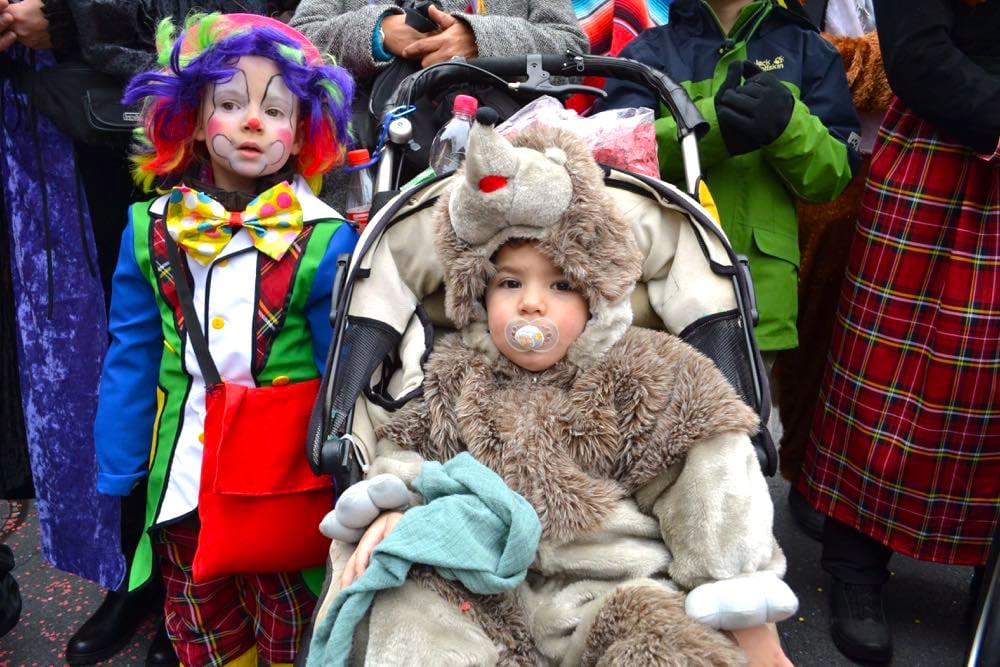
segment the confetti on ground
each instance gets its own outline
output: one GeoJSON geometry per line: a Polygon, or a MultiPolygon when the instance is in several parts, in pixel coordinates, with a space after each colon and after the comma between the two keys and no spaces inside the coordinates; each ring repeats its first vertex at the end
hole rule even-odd
{"type": "MultiPolygon", "coordinates": [[[[105,591],[95,583],[54,569],[40,554],[37,513],[28,501],[1,501],[0,516],[5,516],[0,541],[9,545],[13,551],[16,564],[13,574],[19,585],[23,607],[20,621],[7,635],[0,639],[0,664],[4,667],[26,667],[64,665],[64,651],[69,638],[100,604],[105,591]]],[[[114,657],[99,664],[103,667],[123,667],[143,664],[148,646],[156,629],[151,619],[147,620],[139,629],[131,643],[114,657]]]]}

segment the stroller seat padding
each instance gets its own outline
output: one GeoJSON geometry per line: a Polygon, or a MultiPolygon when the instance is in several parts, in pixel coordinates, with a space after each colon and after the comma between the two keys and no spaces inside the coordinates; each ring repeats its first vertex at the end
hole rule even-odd
{"type": "MultiPolygon", "coordinates": [[[[391,221],[379,217],[366,227],[351,265],[363,276],[354,281],[347,315],[350,322],[375,321],[396,331],[401,338],[390,374],[381,391],[390,403],[418,395],[423,379],[422,366],[431,347],[435,330],[455,328],[444,314],[442,268],[435,249],[433,229],[434,200],[447,194],[451,179],[443,179],[399,195],[382,210],[392,212],[391,221]]],[[[630,174],[614,171],[606,180],[611,196],[630,223],[643,258],[641,280],[632,296],[635,325],[664,329],[676,335],[703,318],[738,309],[731,279],[712,270],[711,262],[729,268],[732,264],[721,241],[692,221],[688,213],[630,174]]],[[[374,405],[362,395],[357,405],[357,413],[373,411],[374,424],[362,425],[355,421],[355,436],[372,455],[373,439],[365,443],[364,431],[370,434],[397,405],[374,405]]]]}

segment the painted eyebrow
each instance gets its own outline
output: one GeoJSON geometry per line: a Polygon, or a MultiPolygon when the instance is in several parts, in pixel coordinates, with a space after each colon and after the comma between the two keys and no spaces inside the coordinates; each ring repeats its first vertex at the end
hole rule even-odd
{"type": "Polygon", "coordinates": [[[216,99],[220,94],[224,95],[227,93],[234,93],[242,96],[241,99],[250,101],[250,85],[247,79],[246,72],[237,69],[237,73],[243,73],[243,90],[240,90],[240,84],[236,80],[236,73],[227,80],[215,84],[215,88],[212,91],[212,107],[215,108],[216,104],[216,99]],[[222,88],[221,94],[219,89],[222,88]]]}
{"type": "MultiPolygon", "coordinates": [[[[284,84],[283,76],[279,73],[272,75],[265,87],[261,102],[262,103],[266,101],[272,93],[271,88],[272,83],[279,79],[284,84]]],[[[294,93],[285,85],[285,89],[294,97],[294,93]]],[[[285,98],[282,94],[275,92],[275,97],[285,98]]]]}
{"type": "Polygon", "coordinates": [[[250,96],[248,78],[246,72],[241,69],[237,69],[237,72],[243,74],[242,85],[242,91],[239,91],[240,83],[236,82],[237,76],[235,73],[229,80],[222,82],[216,82],[213,97],[217,94],[220,87],[228,87],[242,93],[245,98],[249,100],[250,96]]]}

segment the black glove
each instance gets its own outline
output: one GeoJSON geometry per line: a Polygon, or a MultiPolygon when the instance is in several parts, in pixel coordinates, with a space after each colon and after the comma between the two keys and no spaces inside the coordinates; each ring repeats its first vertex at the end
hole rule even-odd
{"type": "Polygon", "coordinates": [[[724,82],[715,96],[715,107],[720,131],[727,150],[733,156],[752,152],[770,144],[782,134],[790,121],[795,101],[791,91],[775,76],[762,70],[749,61],[730,63],[724,82]],[[740,77],[746,77],[746,81],[740,85],[740,77]]]}

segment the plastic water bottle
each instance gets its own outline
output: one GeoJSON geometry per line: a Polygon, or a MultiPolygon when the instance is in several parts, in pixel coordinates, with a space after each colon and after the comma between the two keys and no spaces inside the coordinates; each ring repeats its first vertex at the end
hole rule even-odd
{"type": "MultiPolygon", "coordinates": [[[[362,168],[350,173],[350,182],[348,186],[345,215],[348,220],[356,225],[359,232],[363,231],[367,224],[373,197],[373,181],[369,168],[362,168]]],[[[371,158],[368,149],[358,149],[347,152],[347,161],[349,166],[354,167],[367,163],[371,158]]]]}
{"type": "Polygon", "coordinates": [[[434,138],[430,148],[429,157],[429,165],[437,175],[453,171],[460,165],[465,156],[465,152],[474,117],[478,107],[478,99],[467,95],[457,95],[454,100],[452,117],[438,132],[434,138]]]}

